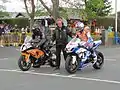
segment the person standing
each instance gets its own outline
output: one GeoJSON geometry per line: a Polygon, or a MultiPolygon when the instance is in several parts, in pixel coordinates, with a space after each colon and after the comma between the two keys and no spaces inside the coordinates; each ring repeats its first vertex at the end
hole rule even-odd
{"type": "Polygon", "coordinates": [[[3,47],[4,47],[3,45],[4,39],[4,33],[5,35],[4,26],[2,23],[0,26],[0,46],[3,47]]]}
{"type": "Polygon", "coordinates": [[[56,66],[55,70],[61,69],[60,68],[61,55],[61,51],[63,51],[64,58],[66,61],[67,54],[66,56],[65,48],[68,42],[68,34],[71,38],[72,36],[72,35],[68,28],[64,26],[63,22],[61,18],[57,19],[57,23],[56,21],[57,26],[53,32],[52,39],[53,42],[56,41],[56,58],[57,56],[56,61],[56,66]]]}

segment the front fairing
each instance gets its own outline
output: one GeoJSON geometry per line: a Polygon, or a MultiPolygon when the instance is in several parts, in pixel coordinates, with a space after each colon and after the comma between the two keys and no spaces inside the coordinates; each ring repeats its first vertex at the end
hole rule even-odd
{"type": "Polygon", "coordinates": [[[69,53],[73,52],[73,49],[78,48],[78,46],[81,41],[80,39],[75,37],[75,38],[72,39],[66,46],[66,52],[69,53]]]}
{"type": "Polygon", "coordinates": [[[32,47],[33,47],[30,41],[32,40],[32,37],[27,36],[24,41],[24,42],[20,48],[21,53],[22,52],[32,47]]]}

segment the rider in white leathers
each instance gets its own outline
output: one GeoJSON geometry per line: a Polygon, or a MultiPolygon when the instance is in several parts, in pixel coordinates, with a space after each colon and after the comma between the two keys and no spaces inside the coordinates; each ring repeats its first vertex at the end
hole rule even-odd
{"type": "MultiPolygon", "coordinates": [[[[76,27],[80,30],[77,32],[77,36],[82,40],[80,43],[80,45],[82,41],[82,45],[89,49],[91,51],[87,51],[86,53],[86,57],[83,57],[85,58],[81,61],[83,61],[87,60],[87,56],[89,56],[89,52],[93,53],[91,55],[91,57],[95,60],[97,60],[97,56],[93,49],[94,41],[93,40],[90,32],[91,30],[88,26],[84,27],[84,24],[80,22],[76,24],[76,27]]],[[[97,43],[97,42],[96,41],[96,43],[97,43]]]]}

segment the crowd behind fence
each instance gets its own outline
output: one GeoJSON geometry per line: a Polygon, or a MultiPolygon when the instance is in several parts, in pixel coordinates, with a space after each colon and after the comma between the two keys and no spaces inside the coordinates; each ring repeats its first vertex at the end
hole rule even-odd
{"type": "Polygon", "coordinates": [[[16,33],[18,34],[12,33],[6,33],[8,34],[4,34],[0,36],[1,46],[19,46],[23,43],[26,36],[32,34],[30,33],[16,33]]]}
{"type": "MultiPolygon", "coordinates": [[[[32,35],[32,31],[31,33],[28,26],[25,28],[17,28],[17,25],[16,25],[13,27],[9,26],[11,25],[4,24],[0,24],[0,45],[1,47],[8,46],[19,46],[23,43],[25,38],[28,34],[30,36],[32,35]]],[[[94,40],[99,39],[101,39],[102,35],[101,36],[102,30],[98,28],[96,28],[95,31],[95,33],[92,33],[92,35],[94,38],[94,40]]],[[[76,28],[68,26],[68,27],[74,35],[76,32],[76,28]]],[[[49,27],[50,32],[51,30],[51,34],[52,36],[52,32],[55,28],[54,24],[53,26],[49,27]]],[[[110,33],[107,35],[111,37],[112,35],[112,39],[114,37],[114,33],[112,33],[114,32],[110,33]]]]}
{"type": "Polygon", "coordinates": [[[30,35],[31,33],[29,29],[27,28],[29,27],[23,28],[18,28],[16,24],[13,28],[11,25],[5,24],[0,24],[0,45],[1,47],[6,46],[18,46],[24,42],[24,39],[26,35],[30,35]]]}
{"type": "MultiPolygon", "coordinates": [[[[26,36],[31,36],[32,34],[32,32],[23,31],[21,32],[11,32],[5,33],[0,36],[0,44],[2,47],[5,46],[21,46],[19,45],[23,44],[24,40],[26,36]]],[[[53,26],[52,28],[50,28],[51,34],[52,36],[52,30],[53,32],[54,28],[53,26]]],[[[94,36],[97,40],[97,37],[99,39],[98,35],[94,35],[94,36]]],[[[74,32],[73,31],[73,33],[74,33],[74,32]]]]}

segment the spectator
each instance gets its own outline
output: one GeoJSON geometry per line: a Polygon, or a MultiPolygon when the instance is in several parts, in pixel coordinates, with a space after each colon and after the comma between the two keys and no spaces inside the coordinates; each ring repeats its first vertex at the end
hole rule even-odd
{"type": "Polygon", "coordinates": [[[63,51],[64,59],[66,60],[67,55],[66,54],[65,50],[64,50],[66,45],[68,42],[68,36],[67,36],[68,34],[71,38],[72,36],[69,30],[67,30],[69,29],[65,27],[61,18],[58,18],[57,21],[57,26],[53,33],[52,39],[53,43],[56,39],[56,57],[57,55],[56,62],[56,66],[55,70],[56,70],[60,69],[60,65],[61,55],[61,49],[63,51]]]}
{"type": "Polygon", "coordinates": [[[0,26],[0,46],[3,47],[5,47],[3,45],[4,33],[5,33],[4,29],[4,25],[2,23],[0,26]]]}

